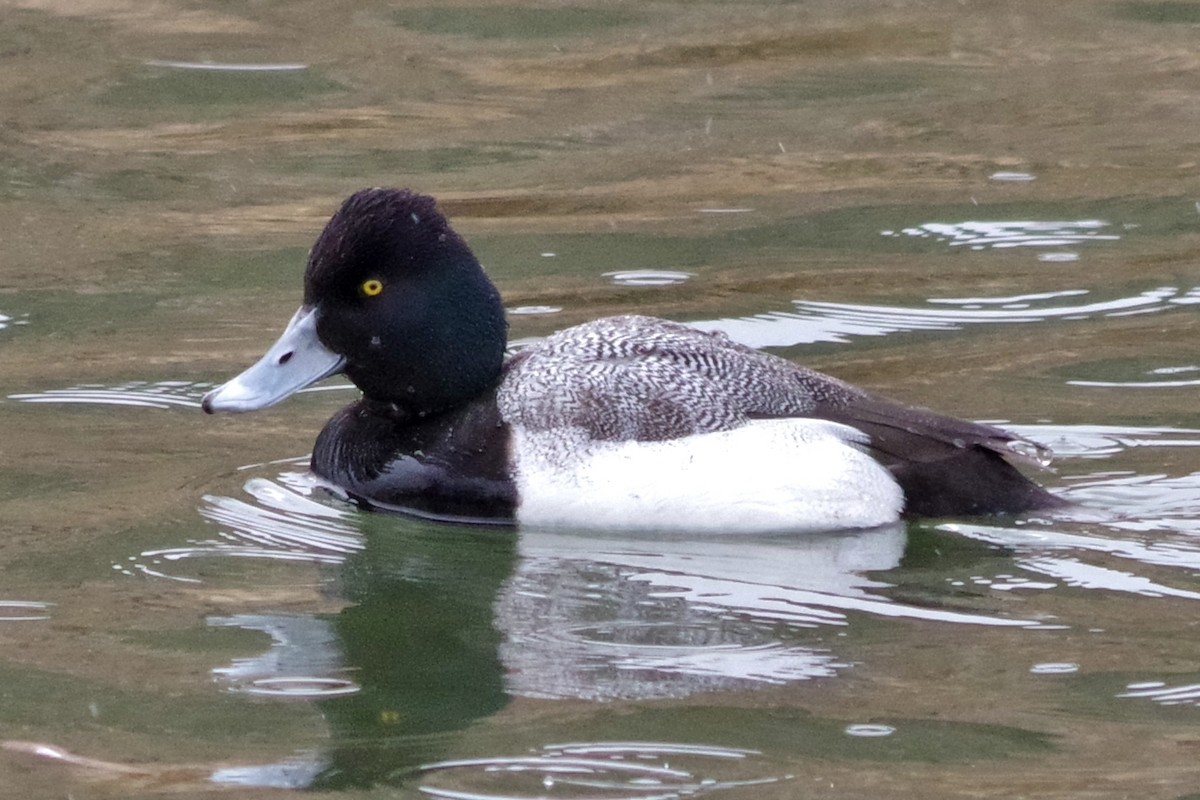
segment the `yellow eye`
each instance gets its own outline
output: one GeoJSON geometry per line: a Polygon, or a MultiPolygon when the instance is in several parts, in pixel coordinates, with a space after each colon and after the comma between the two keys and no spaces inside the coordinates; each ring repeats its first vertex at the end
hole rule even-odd
{"type": "Polygon", "coordinates": [[[377,279],[368,279],[361,284],[360,289],[363,294],[368,297],[373,297],[379,295],[383,290],[383,283],[377,279]]]}

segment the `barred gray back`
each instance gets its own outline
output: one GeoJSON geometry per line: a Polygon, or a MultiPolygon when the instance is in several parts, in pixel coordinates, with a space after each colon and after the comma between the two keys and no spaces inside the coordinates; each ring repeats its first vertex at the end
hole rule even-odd
{"type": "Polygon", "coordinates": [[[519,355],[511,364],[497,398],[504,420],[538,432],[566,426],[583,430],[594,439],[654,441],[739,427],[751,418],[797,416],[809,413],[819,405],[840,406],[865,396],[863,392],[836,379],[742,345],[719,333],[704,332],[684,325],[644,316],[630,315],[600,319],[559,332],[519,355]]]}

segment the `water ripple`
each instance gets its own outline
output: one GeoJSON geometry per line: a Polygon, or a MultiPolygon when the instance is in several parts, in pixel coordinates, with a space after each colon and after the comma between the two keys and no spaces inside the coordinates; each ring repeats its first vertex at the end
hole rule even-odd
{"type": "MultiPolygon", "coordinates": [[[[1118,470],[1098,470],[1070,477],[1055,491],[1080,506],[1059,518],[1057,524],[988,525],[971,523],[942,524],[938,529],[1012,550],[1014,564],[1028,575],[971,576],[971,584],[1005,592],[1045,591],[1066,587],[1154,597],[1200,600],[1200,591],[1177,584],[1200,573],[1200,522],[1194,510],[1200,505],[1200,472],[1174,476],[1118,470]],[[1139,566],[1175,571],[1162,577],[1145,575],[1139,566]],[[1087,527],[1078,533],[1065,527],[1076,521],[1087,527]]],[[[1057,453],[1075,460],[1107,460],[1135,448],[1194,447],[1200,445],[1200,430],[1168,427],[1012,425],[1016,431],[1053,447],[1057,453]]],[[[966,585],[967,579],[949,581],[954,586],[966,585]]]]}
{"type": "Polygon", "coordinates": [[[906,543],[902,526],[869,531],[787,538],[682,540],[652,537],[583,536],[523,531],[519,541],[521,559],[496,601],[497,626],[506,634],[500,650],[509,691],[523,696],[597,699],[679,697],[699,692],[771,685],[833,676],[850,665],[828,646],[825,631],[837,632],[849,626],[853,615],[991,626],[1041,627],[1035,621],[895,602],[884,596],[889,585],[865,576],[897,567],[906,543]]]}
{"type": "Polygon", "coordinates": [[[243,486],[251,501],[226,496],[204,495],[199,514],[219,527],[218,538],[175,547],[147,550],[132,559],[131,565],[118,564],[113,567],[127,573],[134,570],[147,575],[187,582],[200,582],[197,578],[166,571],[166,566],[194,559],[215,557],[336,564],[363,547],[361,537],[352,521],[354,512],[350,509],[319,503],[310,496],[324,484],[309,472],[284,472],[274,481],[263,478],[252,478],[243,486]]]}
{"type": "Polygon", "coordinates": [[[1025,569],[1061,579],[1065,585],[1078,588],[1095,589],[1140,595],[1146,597],[1162,597],[1169,596],[1200,601],[1200,592],[1179,589],[1161,584],[1133,573],[1087,563],[1077,558],[1066,557],[1062,558],[1043,557],[1041,558],[1019,559],[1018,563],[1025,569]]]}
{"type": "Polygon", "coordinates": [[[0,600],[0,622],[36,621],[50,619],[49,611],[53,607],[53,603],[48,603],[36,601],[10,600],[0,600]]]}
{"type": "Polygon", "coordinates": [[[1031,666],[1029,670],[1031,674],[1042,675],[1061,675],[1074,674],[1079,671],[1079,664],[1072,662],[1043,662],[1031,666]]]}
{"type": "Polygon", "coordinates": [[[507,313],[514,315],[546,315],[559,313],[563,310],[561,306],[543,305],[530,305],[526,306],[518,306],[507,309],[507,313]]]}
{"type": "Polygon", "coordinates": [[[988,298],[984,297],[932,298],[922,307],[868,305],[796,300],[793,311],[768,312],[747,317],[697,321],[692,324],[699,329],[724,332],[736,341],[755,347],[784,347],[817,342],[843,343],[860,336],[875,337],[914,331],[951,331],[978,324],[1024,324],[1056,320],[1079,320],[1161,312],[1200,301],[1200,288],[1157,287],[1133,295],[1104,299],[1089,299],[1092,293],[1085,289],[1065,289],[1060,291],[988,298]]]}
{"type": "Polygon", "coordinates": [[[860,723],[862,724],[852,724],[845,727],[844,731],[847,735],[862,738],[878,738],[890,736],[896,732],[896,728],[892,726],[884,724],[860,723]]]}
{"type": "Polygon", "coordinates": [[[296,699],[321,699],[348,695],[356,693],[362,689],[353,682],[345,679],[314,676],[284,676],[259,678],[240,688],[242,692],[253,695],[296,699]]]}
{"type": "MultiPolygon", "coordinates": [[[[1113,530],[1125,532],[1175,532],[1189,535],[1184,538],[1157,538],[1151,544],[1153,551],[1179,564],[1196,563],[1195,549],[1200,547],[1200,523],[1195,511],[1200,505],[1200,471],[1177,475],[1135,472],[1127,470],[1095,470],[1090,473],[1068,477],[1069,483],[1057,490],[1068,498],[1097,513],[1096,523],[1113,530]]],[[[1057,455],[1076,460],[1107,460],[1137,448],[1194,448],[1200,446],[1200,429],[1187,428],[1083,425],[1010,425],[1011,429],[1051,447],[1057,455]]]]}
{"type": "Polygon", "coordinates": [[[663,286],[680,284],[694,277],[693,273],[680,271],[656,269],[641,269],[637,270],[627,270],[603,273],[614,284],[625,286],[663,286]]]}
{"type": "MultiPolygon", "coordinates": [[[[1200,446],[1200,429],[1165,426],[1146,427],[1140,426],[1094,425],[1013,424],[996,420],[995,422],[1014,432],[1050,447],[1057,456],[1075,459],[1107,459],[1133,448],[1147,447],[1162,448],[1188,448],[1200,446]]],[[[1145,479],[1154,477],[1142,475],[1137,478],[1145,479]]]]}
{"type": "Polygon", "coordinates": [[[345,666],[339,638],[328,620],[316,616],[280,614],[241,614],[227,617],[210,617],[207,621],[211,627],[232,627],[265,633],[271,637],[272,643],[266,651],[256,656],[235,659],[227,666],[212,669],[213,676],[234,692],[285,699],[320,699],[357,693],[361,687],[344,676],[349,671],[345,666]]]}
{"type": "Polygon", "coordinates": [[[143,62],[148,66],[186,70],[243,72],[294,72],[308,69],[310,65],[303,63],[226,63],[206,61],[196,62],[164,60],[148,60],[143,62]]]}
{"type": "Polygon", "coordinates": [[[28,320],[24,317],[15,319],[7,314],[0,313],[0,331],[10,326],[17,325],[23,325],[28,324],[28,320]]]}
{"type": "Polygon", "coordinates": [[[1200,684],[1191,684],[1172,687],[1161,681],[1150,681],[1129,684],[1124,692],[1115,696],[1119,698],[1145,698],[1161,705],[1193,705],[1200,706],[1200,684]]]}
{"type": "MultiPolygon", "coordinates": [[[[1172,567],[1187,570],[1200,570],[1200,548],[1195,543],[1150,541],[1145,543],[1125,539],[1069,533],[1048,528],[1006,527],[958,523],[938,525],[940,529],[981,541],[1014,549],[1018,552],[1018,564],[1031,571],[1056,578],[1075,586],[1126,591],[1153,596],[1173,596],[1200,599],[1200,593],[1168,587],[1130,573],[1085,563],[1073,556],[1051,555],[1063,551],[1102,554],[1154,566],[1172,567]],[[1019,554],[1031,554],[1027,559],[1019,554]]],[[[1008,588],[1027,588],[1020,584],[1008,588]]]]}
{"type": "Polygon", "coordinates": [[[320,773],[328,768],[329,764],[322,758],[316,756],[304,757],[296,756],[273,764],[253,765],[221,768],[213,771],[209,778],[213,783],[224,785],[262,787],[295,790],[308,788],[320,773]]]}
{"type": "MultiPolygon", "coordinates": [[[[1118,388],[1149,388],[1153,389],[1190,387],[1200,385],[1200,377],[1182,379],[1174,377],[1160,379],[1148,380],[1094,380],[1074,379],[1067,381],[1068,385],[1087,387],[1118,388]]],[[[1193,365],[1186,366],[1162,367],[1148,370],[1148,374],[1155,375],[1179,375],[1200,372],[1200,367],[1193,365]]]]}
{"type": "Polygon", "coordinates": [[[104,405],[117,405],[166,409],[173,407],[200,408],[200,398],[214,385],[210,383],[197,383],[185,381],[162,381],[158,382],[133,381],[116,386],[106,386],[98,384],[86,384],[75,387],[9,395],[9,399],[27,403],[43,404],[48,403],[104,405]]]}
{"type": "Polygon", "coordinates": [[[749,761],[761,755],[758,751],[706,745],[642,742],[598,742],[549,745],[526,756],[450,760],[423,765],[418,771],[425,776],[419,791],[429,796],[451,800],[522,800],[526,798],[565,798],[661,800],[700,796],[714,791],[778,783],[792,776],[721,777],[719,773],[733,763],[749,761]]]}
{"type": "MultiPolygon", "coordinates": [[[[155,382],[145,381],[132,381],[114,386],[98,384],[88,384],[39,392],[11,394],[7,398],[21,402],[36,404],[116,405],[122,406],[167,409],[177,407],[200,409],[200,402],[205,393],[214,387],[215,383],[168,380],[155,382]]],[[[298,394],[348,390],[356,388],[351,384],[343,382],[308,387],[299,391],[298,394]]]]}
{"type": "Polygon", "coordinates": [[[1028,172],[1014,171],[999,171],[989,175],[989,180],[1004,182],[1027,182],[1035,180],[1036,176],[1028,172]]]}
{"type": "Polygon", "coordinates": [[[931,222],[895,231],[882,231],[883,236],[902,236],[933,239],[953,247],[964,246],[974,249],[1028,247],[1053,247],[1097,241],[1115,241],[1121,238],[1118,234],[1103,232],[1112,226],[1107,222],[1095,219],[1058,221],[1021,220],[1015,221],[975,220],[956,222],[931,222]]]}

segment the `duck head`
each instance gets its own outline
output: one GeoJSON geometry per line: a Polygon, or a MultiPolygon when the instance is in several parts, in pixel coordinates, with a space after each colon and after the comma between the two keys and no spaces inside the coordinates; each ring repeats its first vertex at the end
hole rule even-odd
{"type": "Polygon", "coordinates": [[[311,250],[305,274],[303,303],[281,335],[257,363],[202,398],[205,412],[243,412],[267,407],[330,375],[345,373],[369,399],[391,404],[406,414],[423,415],[454,407],[481,394],[499,378],[506,344],[506,324],[499,294],[464,241],[452,229],[431,198],[402,189],[364,189],[350,196],[332,217],[311,250]]]}

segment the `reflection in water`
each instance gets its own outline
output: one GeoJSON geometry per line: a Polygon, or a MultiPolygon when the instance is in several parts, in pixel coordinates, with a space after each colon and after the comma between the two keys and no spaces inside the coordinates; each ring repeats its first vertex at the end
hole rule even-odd
{"type": "Polygon", "coordinates": [[[722,331],[737,341],[755,347],[785,347],[816,342],[847,342],[858,336],[883,336],[900,332],[957,330],[973,324],[1024,324],[1056,319],[1082,319],[1162,312],[1181,306],[1200,302],[1200,288],[1160,287],[1124,297],[1073,302],[1069,298],[1083,298],[1092,294],[1088,290],[1078,289],[995,298],[931,298],[927,307],[884,306],[804,301],[794,301],[794,311],[769,312],[747,317],[693,322],[699,329],[722,331]]]}
{"type": "Polygon", "coordinates": [[[228,541],[258,549],[268,557],[337,563],[347,554],[361,549],[362,545],[351,522],[353,515],[349,509],[329,506],[308,497],[324,484],[306,471],[280,474],[278,483],[260,478],[250,479],[243,487],[258,503],[249,503],[226,497],[205,495],[200,511],[203,517],[226,528],[228,541]]]}
{"type": "Polygon", "coordinates": [[[49,611],[53,607],[53,603],[48,603],[36,601],[10,600],[0,600],[0,622],[36,621],[50,619],[49,611]]]}
{"type": "Polygon", "coordinates": [[[1047,558],[1019,559],[1019,563],[1026,569],[1052,577],[1059,577],[1066,586],[1131,593],[1149,597],[1171,596],[1196,600],[1200,598],[1200,592],[1175,589],[1131,573],[1086,563],[1077,558],[1047,558]]]}
{"type": "Polygon", "coordinates": [[[9,398],[28,403],[49,403],[103,405],[117,405],[166,409],[176,407],[200,408],[200,398],[214,385],[210,383],[196,383],[184,381],[162,381],[158,382],[132,381],[118,386],[106,386],[98,384],[89,384],[61,389],[52,389],[36,393],[12,394],[9,398]]]}
{"type": "Polygon", "coordinates": [[[604,273],[604,277],[609,278],[612,283],[624,286],[664,286],[680,284],[694,277],[694,273],[679,271],[656,269],[641,269],[610,272],[604,273]]]}
{"type": "Polygon", "coordinates": [[[248,694],[297,699],[314,699],[340,696],[358,692],[361,688],[351,681],[342,679],[299,676],[291,677],[265,678],[257,679],[240,690],[248,694]]]}
{"type": "Polygon", "coordinates": [[[1200,373],[1200,367],[1193,365],[1162,367],[1147,370],[1146,374],[1156,376],[1172,376],[1165,378],[1157,378],[1153,380],[1116,381],[1110,380],[1088,380],[1076,379],[1068,381],[1069,385],[1112,388],[1151,388],[1155,389],[1170,388],[1179,388],[1200,385],[1200,378],[1186,378],[1182,379],[1175,376],[1200,373]]]}
{"type": "Polygon", "coordinates": [[[1079,671],[1079,664],[1072,662],[1045,662],[1036,664],[1030,667],[1030,673],[1040,675],[1061,675],[1074,674],[1079,671]]]}
{"type": "MultiPolygon", "coordinates": [[[[199,409],[202,396],[216,385],[212,383],[167,380],[154,382],[144,381],[133,381],[113,386],[90,384],[31,393],[20,393],[9,395],[9,399],[35,404],[114,405],[163,409],[180,408],[199,409]]],[[[334,383],[309,387],[297,393],[306,393],[347,390],[355,388],[349,383],[334,383]]]]}
{"type": "MultiPolygon", "coordinates": [[[[1186,632],[1193,600],[1098,588],[1124,573],[1173,590],[1200,590],[1195,562],[1200,461],[1184,449],[1199,433],[1075,430],[1078,458],[1061,467],[1070,496],[1097,510],[1089,523],[994,521],[987,535],[937,534],[936,545],[968,548],[969,563],[939,557],[914,570],[915,532],[864,553],[811,575],[753,575],[713,554],[666,546],[659,558],[605,541],[596,555],[509,534],[494,539],[345,511],[275,475],[303,467],[256,468],[193,493],[194,480],[227,471],[230,436],[206,437],[191,393],[49,393],[37,360],[57,357],[55,384],[191,377],[256,337],[253,312],[283,302],[302,234],[341,186],[398,178],[442,189],[483,243],[512,297],[555,298],[548,282],[571,286],[623,267],[663,267],[715,276],[665,288],[597,287],[555,317],[512,319],[538,331],[594,306],[722,317],[777,311],[742,321],[740,340],[764,344],[850,341],[860,362],[885,343],[897,375],[938,342],[965,346],[973,333],[1016,333],[1063,361],[1086,343],[1113,345],[1134,364],[1175,367],[1156,340],[1178,343],[1188,334],[1190,252],[1195,246],[1194,55],[1196,4],[1167,1],[1053,4],[857,3],[165,3],[10,3],[0,39],[8,81],[4,290],[14,318],[33,308],[32,325],[0,316],[0,342],[15,346],[5,392],[44,392],[0,405],[9,411],[5,571],[11,600],[57,600],[52,621],[6,624],[5,726],[147,766],[220,754],[278,764],[218,769],[213,786],[179,787],[169,773],[131,787],[71,786],[74,796],[268,796],[262,789],[394,783],[371,797],[526,795],[664,797],[796,768],[797,781],[709,797],[925,795],[1149,794],[1179,798],[1195,791],[1195,684],[1186,632]],[[903,715],[1023,724],[1053,737],[1026,750],[959,746],[963,725],[936,736],[903,715]],[[661,692],[746,688],[661,702],[506,701],[541,684],[560,691],[661,692]],[[972,231],[961,227],[881,237],[880,229],[965,218],[1067,220],[1062,230],[972,231]],[[996,617],[1060,615],[1070,634],[936,621],[930,609],[996,617]],[[1112,665],[1140,671],[1107,681],[1097,715],[1066,691],[1112,665]],[[510,669],[541,649],[575,672],[556,686],[510,669]],[[296,701],[285,690],[308,680],[351,681],[358,691],[296,701]],[[194,587],[96,569],[145,549],[138,563],[194,587]],[[808,279],[840,290],[752,300],[808,279]],[[1027,674],[1032,664],[1080,662],[1078,677],[1027,674]],[[290,720],[276,729],[229,730],[267,711],[290,720]],[[680,753],[679,741],[737,745],[743,752],[680,753]],[[517,612],[554,611],[544,629],[517,612]],[[297,577],[301,589],[282,592],[271,576],[297,577]],[[674,771],[634,775],[604,762],[674,771]],[[1153,313],[1139,328],[1109,317],[1153,313]],[[179,439],[155,455],[156,435],[179,439]]],[[[1117,390],[1091,389],[1000,356],[989,367],[1094,422],[1200,423],[1171,413],[1197,373],[1127,375],[1117,390]]],[[[295,406],[249,424],[248,454],[294,418],[295,406]]],[[[45,775],[3,764],[13,794],[51,793],[45,775]]],[[[999,337],[974,337],[980,363],[1013,346],[999,337]]],[[[753,549],[793,565],[805,556],[769,541],[753,549]]]]}
{"type": "MultiPolygon", "coordinates": [[[[149,550],[113,566],[121,571],[196,583],[223,579],[244,559],[312,564],[348,606],[336,614],[245,614],[209,618],[209,625],[267,633],[272,642],[264,651],[214,670],[213,677],[234,692],[264,701],[317,703],[329,728],[329,743],[318,753],[298,754],[277,763],[217,770],[210,778],[220,784],[329,788],[420,782],[427,795],[453,797],[572,795],[586,786],[612,797],[678,796],[740,783],[716,777],[704,762],[717,756],[669,752],[676,744],[644,743],[640,755],[594,752],[588,754],[549,747],[535,754],[448,761],[455,733],[497,712],[514,696],[600,700],[672,698],[835,677],[853,665],[837,648],[861,618],[1049,630],[1081,624],[1079,620],[1024,619],[961,605],[959,586],[1006,594],[1079,589],[1200,601],[1200,594],[1139,573],[1139,566],[1200,572],[1200,475],[1150,475],[1099,469],[1069,478],[1060,492],[1083,505],[1088,531],[1072,531],[1070,518],[1046,524],[942,524],[957,542],[981,542],[998,568],[981,570],[973,558],[961,578],[944,578],[920,600],[910,586],[903,594],[881,576],[894,575],[903,584],[913,561],[903,527],[837,534],[735,540],[583,535],[550,531],[482,532],[360,512],[322,496],[322,486],[298,458],[249,468],[243,496],[205,495],[199,511],[217,530],[211,539],[149,550]],[[643,784],[659,794],[633,794],[629,787],[643,784]],[[670,754],[670,766],[649,763],[670,754]]],[[[921,311],[797,303],[821,332],[946,325],[1165,308],[1195,301],[1198,293],[1161,289],[1123,300],[1081,304],[1078,290],[1000,298],[949,298],[921,311]]],[[[1134,448],[1200,446],[1200,429],[1027,425],[1015,431],[1048,444],[1075,464],[1100,463],[1134,448]]],[[[13,397],[24,402],[111,403],[158,408],[194,407],[208,384],[168,382],[79,387],[13,397]]],[[[1158,703],[1187,702],[1192,688],[1154,684],[1129,688],[1158,703]]],[[[46,617],[46,605],[13,600],[0,606],[22,620],[46,617]]],[[[849,737],[890,737],[892,726],[858,723],[842,727],[849,737]]],[[[1069,662],[1044,662],[1030,668],[1036,674],[1064,674],[1069,662]]]]}
{"type": "MultiPolygon", "coordinates": [[[[118,563],[113,567],[124,571],[135,570],[144,574],[186,582],[199,582],[199,578],[187,576],[184,567],[198,560],[229,557],[309,562],[321,564],[340,564],[348,554],[362,549],[363,544],[353,523],[354,515],[351,509],[324,504],[312,499],[311,495],[323,484],[309,472],[289,471],[279,475],[276,483],[262,478],[250,479],[244,487],[252,502],[230,497],[206,495],[199,509],[201,516],[219,526],[218,538],[172,547],[144,551],[129,564],[118,563]]],[[[297,466],[308,458],[289,460],[297,466]]]]}
{"type": "Polygon", "coordinates": [[[149,60],[142,62],[148,66],[188,70],[239,72],[292,72],[308,69],[309,65],[302,63],[221,63],[208,61],[194,62],[157,60],[149,60]]]}
{"type": "Polygon", "coordinates": [[[563,310],[561,306],[539,305],[533,305],[529,306],[520,306],[508,308],[507,313],[511,315],[546,315],[558,313],[563,310]]]}
{"type": "MultiPolygon", "coordinates": [[[[1171,597],[1200,601],[1200,592],[1171,586],[1136,573],[1136,564],[1177,569],[1190,574],[1200,571],[1200,524],[1194,513],[1200,502],[1200,472],[1184,476],[1146,475],[1098,471],[1076,478],[1059,493],[1081,504],[1080,518],[1124,535],[1114,536],[1070,532],[1049,527],[984,525],[959,523],[941,525],[940,530],[1011,549],[1017,567],[1044,580],[1006,579],[989,581],[993,589],[1004,591],[1044,591],[1067,587],[1109,591],[1149,597],[1171,597]],[[1106,562],[1114,558],[1131,562],[1128,570],[1094,562],[1102,557],[1106,562]],[[1133,538],[1129,533],[1153,533],[1153,537],[1133,538]]],[[[1068,458],[1105,459],[1132,447],[1193,447],[1200,444],[1200,430],[1164,428],[1127,428],[1112,426],[1018,426],[1023,434],[1037,436],[1068,458]]]]}
{"type": "Polygon", "coordinates": [[[24,318],[16,319],[8,315],[0,313],[0,331],[12,325],[24,325],[28,323],[28,320],[24,318]]]}
{"type": "Polygon", "coordinates": [[[890,736],[896,732],[896,728],[892,726],[884,724],[852,724],[845,727],[845,733],[850,736],[866,738],[876,738],[890,736]]]}
{"type": "Polygon", "coordinates": [[[314,754],[306,757],[299,756],[271,764],[224,768],[214,771],[209,778],[212,782],[225,785],[288,789],[302,789],[310,786],[321,771],[327,768],[328,764],[314,754]]]}
{"type": "MultiPolygon", "coordinates": [[[[1027,425],[1005,423],[1005,427],[1023,436],[1037,436],[1037,440],[1052,448],[1057,456],[1072,459],[1108,459],[1132,448],[1145,447],[1200,447],[1200,429],[1098,425],[1055,425],[1049,424],[1027,425]]],[[[1085,476],[1082,480],[1092,480],[1095,476],[1085,476]]],[[[1146,511],[1151,511],[1151,504],[1146,504],[1146,511]]],[[[1160,508],[1159,503],[1154,503],[1152,508],[1160,508]]]]}
{"type": "MultiPolygon", "coordinates": [[[[330,731],[322,752],[213,774],[221,783],[329,788],[418,782],[428,794],[449,797],[570,796],[585,785],[624,798],[631,784],[644,778],[666,798],[725,783],[703,763],[656,765],[652,760],[677,744],[646,743],[647,761],[554,749],[465,760],[453,758],[454,733],[498,712],[514,696],[600,700],[670,698],[835,677],[853,664],[837,652],[843,635],[860,636],[860,618],[1053,630],[1088,623],[1078,620],[1023,619],[962,604],[958,587],[968,583],[986,594],[1081,589],[1197,600],[1200,594],[1138,574],[1138,565],[1200,571],[1200,540],[1193,535],[1161,536],[1165,493],[1178,492],[1180,510],[1200,497],[1200,478],[1132,477],[1100,471],[1071,480],[1064,493],[1093,505],[1087,533],[1068,530],[1070,523],[942,524],[915,546],[930,552],[928,536],[949,532],[964,554],[962,580],[946,580],[943,555],[936,587],[920,600],[911,580],[922,560],[902,527],[813,536],[722,539],[480,531],[356,511],[318,497],[318,482],[296,469],[246,481],[246,497],[205,496],[200,513],[219,527],[214,540],[143,553],[137,560],[143,571],[201,581],[185,564],[204,557],[208,581],[215,559],[271,558],[307,562],[326,573],[347,606],[336,614],[249,614],[210,618],[209,625],[265,632],[273,641],[265,651],[214,670],[214,677],[234,691],[267,700],[317,702],[330,731]],[[1115,483],[1122,494],[1119,516],[1098,499],[1115,483]],[[1153,540],[1129,537],[1138,524],[1160,525],[1153,540]],[[886,581],[889,574],[908,585],[903,593],[886,581]],[[1128,570],[1114,568],[1112,558],[1128,561],[1128,570]],[[646,766],[645,773],[612,764],[646,766]]],[[[1095,463],[1136,446],[1194,446],[1200,431],[1086,426],[1024,426],[1020,432],[1050,442],[1079,463],[1095,463]]],[[[849,737],[889,737],[893,726],[841,724],[849,737]]],[[[1030,668],[1037,674],[1064,674],[1067,662],[1044,662],[1030,668]]]]}
{"type": "Polygon", "coordinates": [[[1025,247],[1054,247],[1096,241],[1115,241],[1121,239],[1118,234],[1101,232],[1110,227],[1108,222],[1093,219],[1072,221],[968,221],[949,223],[932,222],[896,231],[882,231],[883,236],[905,236],[919,238],[929,238],[955,246],[967,246],[973,249],[1025,247]]]}
{"type": "Polygon", "coordinates": [[[990,175],[989,179],[994,181],[1021,182],[1026,182],[1035,180],[1036,176],[1030,173],[1015,171],[999,171],[990,175]]]}
{"type": "Polygon", "coordinates": [[[789,776],[731,780],[718,778],[723,761],[740,761],[760,755],[759,751],[708,746],[643,742],[598,742],[549,745],[536,754],[521,757],[464,759],[423,765],[420,770],[425,780],[421,788],[422,793],[439,798],[494,800],[558,797],[669,799],[700,796],[719,790],[776,783],[789,776]],[[453,787],[438,786],[439,779],[452,779],[453,787]]]}
{"type": "Polygon", "coordinates": [[[852,336],[881,336],[899,332],[926,330],[955,330],[971,324],[1028,323],[1054,318],[1082,319],[1093,316],[1114,316],[1134,310],[1142,313],[1166,310],[1177,304],[1195,302],[1200,295],[1195,289],[1185,293],[1167,287],[1124,298],[1077,304],[1057,302],[1060,298],[1085,295],[1086,291],[1074,290],[1007,298],[931,299],[928,303],[955,308],[910,308],[796,301],[796,312],[767,313],[745,318],[707,321],[695,323],[700,329],[724,331],[736,340],[757,347],[780,347],[812,342],[845,342],[852,336]]]}
{"type": "MultiPolygon", "coordinates": [[[[1200,523],[1195,510],[1200,507],[1200,473],[1195,472],[1184,475],[1146,474],[1127,471],[1096,471],[1072,477],[1069,484],[1059,489],[1060,493],[1086,507],[1114,510],[1095,521],[1113,530],[1134,532],[1171,531],[1192,535],[1175,541],[1158,537],[1149,546],[1149,553],[1143,555],[1137,547],[1132,548],[1139,560],[1171,566],[1187,566],[1195,561],[1194,551],[1200,544],[1200,523]]],[[[1035,437],[1064,459],[1104,460],[1135,448],[1200,448],[1200,429],[1164,427],[1102,426],[1011,425],[1018,434],[1035,437]]]]}
{"type": "Polygon", "coordinates": [[[1124,691],[1116,696],[1122,698],[1145,698],[1161,705],[1189,705],[1200,706],[1200,683],[1195,683],[1178,686],[1170,686],[1160,681],[1147,681],[1129,684],[1124,691]]]}
{"type": "Polygon", "coordinates": [[[231,627],[267,633],[273,640],[269,649],[259,656],[235,659],[229,666],[213,669],[214,676],[230,684],[234,690],[253,694],[314,699],[348,694],[359,690],[358,686],[344,677],[347,672],[336,633],[328,621],[313,616],[276,614],[272,615],[237,615],[229,617],[209,617],[208,624],[214,627],[231,627]]]}
{"type": "MultiPolygon", "coordinates": [[[[1149,596],[1173,596],[1200,599],[1200,593],[1170,588],[1129,573],[1083,563],[1078,558],[1043,555],[1065,551],[1088,554],[1103,554],[1151,565],[1173,567],[1196,570],[1200,569],[1200,549],[1195,543],[1182,541],[1157,541],[1145,543],[1122,539],[1067,533],[1044,528],[1006,527],[950,523],[938,526],[942,530],[973,539],[1011,548],[1019,553],[1039,554],[1035,557],[1018,557],[1017,563],[1025,569],[1041,575],[1060,579],[1068,585],[1142,594],[1149,596]]],[[[994,587],[1000,589],[1050,589],[1058,585],[1035,582],[1011,582],[994,587]]]]}
{"type": "MultiPolygon", "coordinates": [[[[521,778],[535,765],[525,758],[445,763],[446,734],[496,712],[514,695],[600,699],[678,697],[719,689],[744,688],[829,676],[848,666],[825,642],[825,630],[845,631],[857,614],[988,625],[1031,625],[1030,621],[893,602],[879,592],[888,586],[861,573],[896,567],[904,551],[905,532],[898,527],[855,533],[726,541],[584,536],[544,532],[480,532],[380,515],[356,514],[312,499],[313,486],[286,472],[284,481],[253,478],[245,484],[252,500],[208,497],[201,512],[222,526],[219,539],[179,550],[178,557],[301,557],[337,569],[340,592],[349,606],[333,616],[258,614],[211,618],[210,625],[266,632],[273,640],[267,651],[214,670],[215,677],[240,692],[289,700],[297,683],[319,705],[330,729],[329,746],[315,758],[321,769],[298,768],[294,760],[262,767],[263,785],[278,785],[279,775],[311,774],[314,788],[334,788],[416,780],[424,763],[460,782],[505,781],[518,773],[499,764],[522,765],[521,778]]],[[[618,793],[631,772],[606,765],[613,755],[591,756],[596,763],[575,765],[618,793]]],[[[733,785],[688,767],[680,785],[733,785]]],[[[536,756],[553,760],[547,769],[567,768],[578,756],[564,753],[536,756]]],[[[255,767],[214,775],[254,784],[255,767]]],[[[641,748],[653,753],[676,745],[645,744],[641,748]]]]}
{"type": "MultiPolygon", "coordinates": [[[[1077,533],[1046,526],[1006,526],[958,523],[942,525],[941,530],[1011,549],[1019,568],[1051,581],[996,581],[992,588],[1005,591],[1053,590],[1065,586],[1157,597],[1200,599],[1200,592],[1170,586],[1135,573],[1136,564],[1177,569],[1189,574],[1200,571],[1200,523],[1194,512],[1200,505],[1200,472],[1182,476],[1148,475],[1098,470],[1075,478],[1057,492],[1080,505],[1079,518],[1119,534],[1112,536],[1089,533],[1077,533]],[[1098,557],[1122,559],[1131,563],[1130,571],[1093,563],[1098,557]],[[1132,538],[1131,533],[1154,533],[1144,538],[1132,538]]],[[[1194,447],[1200,444],[1200,431],[1191,429],[1093,426],[1014,425],[1022,435],[1036,436],[1064,458],[1103,460],[1135,447],[1194,447]]]]}
{"type": "Polygon", "coordinates": [[[863,573],[889,570],[900,564],[905,542],[904,530],[897,526],[868,531],[752,540],[609,537],[522,532],[519,547],[521,558],[496,603],[497,624],[507,633],[500,653],[509,670],[508,687],[512,693],[537,697],[582,697],[591,699],[677,697],[704,691],[741,688],[831,676],[848,666],[806,629],[850,626],[852,613],[978,625],[1036,627],[1033,621],[892,602],[879,592],[890,585],[865,577],[863,573]]]}

